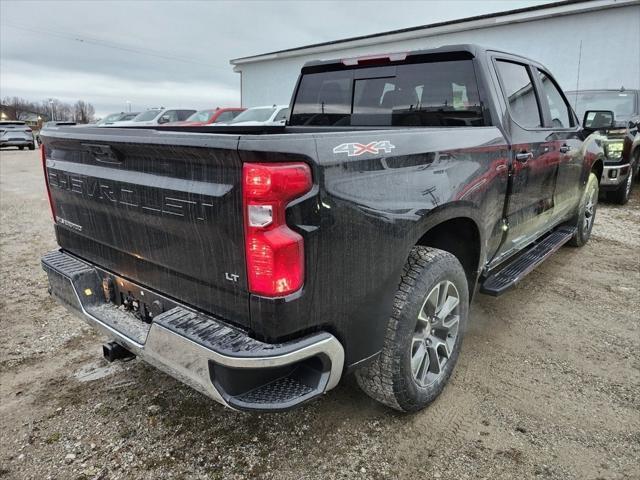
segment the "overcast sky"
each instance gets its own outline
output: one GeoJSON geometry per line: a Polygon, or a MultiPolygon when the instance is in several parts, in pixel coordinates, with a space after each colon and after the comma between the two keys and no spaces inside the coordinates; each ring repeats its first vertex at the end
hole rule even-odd
{"type": "Polygon", "coordinates": [[[0,0],[0,97],[19,96],[38,101],[52,97],[72,102],[80,98],[93,103],[99,116],[125,109],[127,100],[138,110],[161,105],[174,107],[207,108],[239,104],[239,74],[233,72],[229,59],[331,40],[518,8],[549,2],[528,0],[468,1],[265,1],[102,1],[96,0],[56,1],[0,0]]]}

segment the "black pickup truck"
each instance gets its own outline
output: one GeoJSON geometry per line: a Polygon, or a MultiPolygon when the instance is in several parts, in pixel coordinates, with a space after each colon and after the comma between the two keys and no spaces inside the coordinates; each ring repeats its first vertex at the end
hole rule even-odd
{"type": "Polygon", "coordinates": [[[593,111],[610,111],[610,117],[600,119],[599,130],[602,136],[601,140],[605,152],[604,167],[600,187],[600,194],[608,200],[625,205],[629,200],[634,181],[638,179],[640,170],[640,149],[632,150],[631,146],[640,115],[640,91],[621,88],[620,90],[587,90],[566,92],[569,101],[576,111],[579,117],[584,119],[583,125],[589,126],[593,120],[598,120],[593,111]],[[589,116],[586,111],[592,111],[589,116]]]}
{"type": "Polygon", "coordinates": [[[42,258],[52,296],[112,339],[103,348],[108,360],[136,355],[232,409],[260,411],[286,410],[325,393],[352,371],[367,394],[396,410],[413,411],[423,408],[442,391],[458,358],[473,293],[500,295],[566,242],[578,247],[588,242],[596,210],[599,180],[603,170],[603,151],[592,133],[583,129],[548,69],[529,59],[468,44],[415,52],[309,63],[303,68],[293,96],[288,124],[281,127],[180,127],[131,128],[53,127],[42,132],[42,159],[59,248],[42,258]]]}

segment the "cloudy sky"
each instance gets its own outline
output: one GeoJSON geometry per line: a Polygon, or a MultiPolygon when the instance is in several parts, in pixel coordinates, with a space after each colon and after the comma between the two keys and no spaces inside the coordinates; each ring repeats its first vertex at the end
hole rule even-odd
{"type": "Polygon", "coordinates": [[[331,40],[535,5],[549,2],[528,0],[444,1],[235,1],[154,1],[94,0],[56,1],[0,0],[0,97],[19,96],[38,101],[50,98],[73,102],[80,98],[92,102],[99,116],[125,109],[127,99],[136,111],[158,105],[179,107],[201,108],[239,104],[239,75],[232,71],[229,59],[331,40]]]}

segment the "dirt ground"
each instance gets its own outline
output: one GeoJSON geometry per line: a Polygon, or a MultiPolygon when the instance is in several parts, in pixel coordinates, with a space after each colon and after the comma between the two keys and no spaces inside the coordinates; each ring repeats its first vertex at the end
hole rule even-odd
{"type": "Polygon", "coordinates": [[[446,390],[434,404],[418,414],[401,415],[376,404],[360,392],[352,377],[321,399],[292,412],[277,414],[247,414],[230,411],[138,360],[110,365],[101,359],[102,338],[48,297],[46,277],[40,266],[40,255],[56,246],[37,152],[3,150],[0,156],[0,322],[2,337],[0,352],[0,479],[214,479],[258,478],[279,479],[374,478],[492,479],[501,478],[610,479],[640,479],[640,187],[627,207],[601,204],[590,243],[582,249],[564,248],[501,298],[477,296],[459,364],[446,390]]]}

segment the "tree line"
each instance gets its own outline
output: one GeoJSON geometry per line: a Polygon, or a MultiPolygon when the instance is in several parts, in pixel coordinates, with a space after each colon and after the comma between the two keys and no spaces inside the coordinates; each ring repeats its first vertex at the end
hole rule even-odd
{"type": "Polygon", "coordinates": [[[14,120],[28,120],[32,118],[34,114],[39,116],[45,120],[68,121],[73,121],[77,123],[92,123],[95,119],[95,110],[92,104],[83,100],[79,100],[73,104],[55,99],[47,99],[40,102],[32,101],[19,97],[4,97],[1,102],[3,106],[7,107],[15,116],[14,120]]]}

